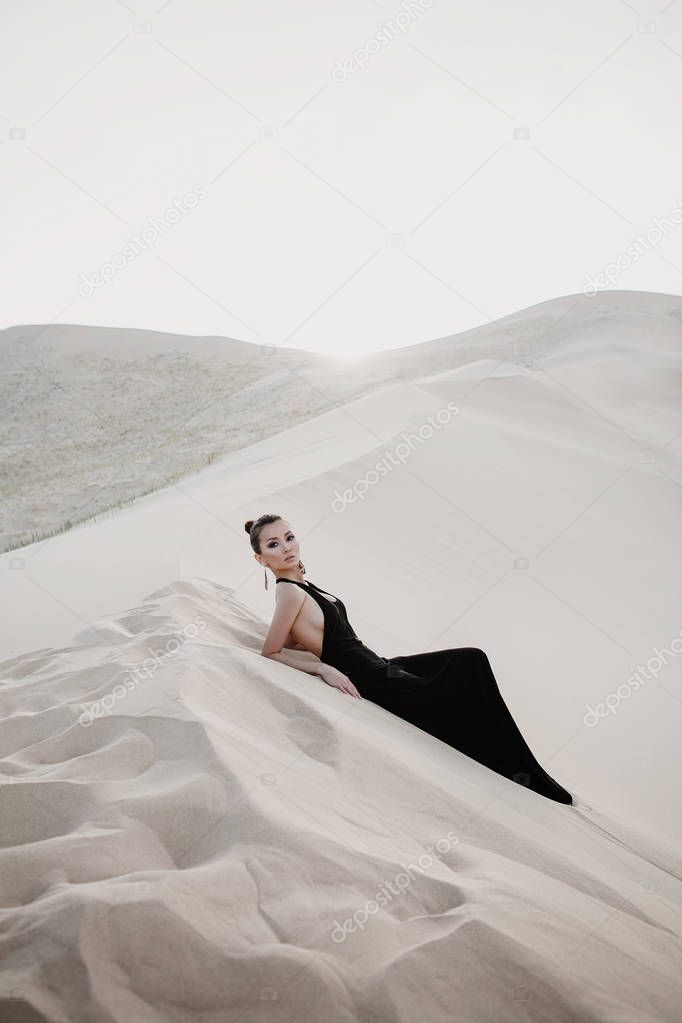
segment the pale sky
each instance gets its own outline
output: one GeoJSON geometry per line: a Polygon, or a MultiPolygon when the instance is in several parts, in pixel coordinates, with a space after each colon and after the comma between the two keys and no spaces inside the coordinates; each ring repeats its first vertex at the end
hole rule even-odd
{"type": "Polygon", "coordinates": [[[29,5],[9,0],[2,5],[3,58],[0,64],[0,164],[5,199],[2,326],[48,322],[133,327],[193,335],[217,335],[339,354],[408,346],[467,329],[545,300],[579,291],[612,264],[608,287],[680,294],[682,290],[682,143],[682,0],[630,3],[626,0],[475,2],[365,0],[232,2],[43,0],[29,5]],[[92,276],[104,269],[110,282],[95,288],[92,276]],[[129,241],[147,229],[147,244],[129,241]],[[172,223],[150,227],[169,212],[172,223]]]}

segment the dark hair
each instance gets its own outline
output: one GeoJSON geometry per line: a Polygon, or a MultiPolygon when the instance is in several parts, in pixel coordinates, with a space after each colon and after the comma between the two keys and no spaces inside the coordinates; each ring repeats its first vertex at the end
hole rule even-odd
{"type": "Polygon", "coordinates": [[[283,517],[277,514],[267,513],[254,520],[247,520],[245,523],[245,531],[249,534],[251,546],[255,553],[261,554],[260,545],[260,533],[263,526],[279,520],[283,517]]]}

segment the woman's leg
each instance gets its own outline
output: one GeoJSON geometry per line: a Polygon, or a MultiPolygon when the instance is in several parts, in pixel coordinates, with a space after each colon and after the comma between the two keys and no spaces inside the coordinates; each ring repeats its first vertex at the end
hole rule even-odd
{"type": "Polygon", "coordinates": [[[389,658],[388,681],[390,686],[390,664],[418,676],[429,677],[429,684],[415,693],[413,723],[498,773],[547,797],[566,804],[572,804],[572,796],[545,772],[532,753],[502,697],[487,655],[480,648],[466,647],[389,658]]]}

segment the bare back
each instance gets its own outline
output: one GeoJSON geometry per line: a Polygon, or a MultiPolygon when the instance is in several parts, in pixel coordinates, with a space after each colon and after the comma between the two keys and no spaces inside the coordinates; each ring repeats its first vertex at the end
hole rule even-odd
{"type": "MultiPolygon", "coordinates": [[[[291,648],[297,646],[311,652],[319,658],[323,647],[324,631],[324,614],[315,599],[305,592],[302,586],[294,587],[301,595],[301,602],[299,611],[291,627],[290,634],[285,644],[291,648]]],[[[334,598],[328,595],[331,601],[335,602],[334,598]]]]}

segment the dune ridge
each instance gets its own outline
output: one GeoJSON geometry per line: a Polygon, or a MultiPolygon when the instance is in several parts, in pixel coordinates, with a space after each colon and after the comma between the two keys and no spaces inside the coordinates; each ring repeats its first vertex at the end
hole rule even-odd
{"type": "Polygon", "coordinates": [[[681,992],[675,961],[680,951],[682,886],[670,847],[630,828],[625,845],[608,811],[583,802],[566,809],[508,781],[368,702],[352,704],[320,681],[259,657],[265,624],[226,588],[198,578],[168,585],[109,625],[110,644],[55,650],[41,659],[18,658],[2,664],[3,847],[0,851],[4,988],[25,992],[31,1015],[13,1015],[18,999],[0,996],[6,1019],[127,1019],[133,1009],[146,1019],[162,1009],[167,1019],[314,1018],[450,1019],[455,997],[460,1019],[515,1019],[520,1005],[530,1020],[675,1019],[681,992]],[[198,619],[207,624],[136,686],[84,726],[82,708],[100,703],[135,665],[198,619]],[[383,890],[385,904],[372,913],[363,908],[383,890]],[[31,717],[31,733],[7,725],[31,717]],[[51,702],[45,698],[44,678],[52,670],[51,702]],[[88,995],[84,968],[98,996],[88,995]]]}
{"type": "MultiPolygon", "coordinates": [[[[0,1017],[4,1023],[347,1021],[532,1023],[679,1023],[682,908],[680,841],[682,586],[679,515],[682,474],[682,298],[613,292],[588,299],[568,295],[462,336],[389,354],[365,394],[354,393],[343,373],[333,394],[313,372],[295,386],[321,388],[327,403],[265,436],[106,515],[0,555],[0,821],[0,1017]],[[506,702],[540,762],[576,799],[568,808],[508,781],[368,701],[351,700],[318,679],[259,656],[274,602],[242,526],[264,510],[283,513],[298,530],[308,578],[344,600],[359,637],[384,656],[470,645],[486,649],[506,702]]],[[[93,338],[62,325],[60,338],[74,360],[93,338]]],[[[108,456],[114,495],[124,495],[126,474],[115,444],[108,456]]],[[[246,438],[241,410],[216,431],[246,438]]],[[[268,395],[268,374],[252,382],[249,396],[268,395]]],[[[56,522],[72,498],[55,490],[56,522]]],[[[78,494],[87,457],[67,483],[78,494]]],[[[101,359],[115,333],[96,340],[101,359]]],[[[164,434],[166,413],[148,427],[164,434]]],[[[50,486],[39,472],[28,489],[50,486]]]]}

